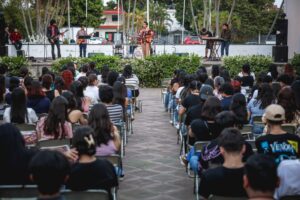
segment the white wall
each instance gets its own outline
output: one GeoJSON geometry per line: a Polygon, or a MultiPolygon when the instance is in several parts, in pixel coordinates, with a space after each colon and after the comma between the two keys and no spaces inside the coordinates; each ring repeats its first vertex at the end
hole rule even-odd
{"type": "Polygon", "coordinates": [[[288,53],[289,58],[292,58],[295,52],[296,53],[300,54],[300,24],[299,26],[300,14],[299,10],[300,8],[300,0],[286,0],[284,5],[285,7],[285,13],[287,14],[288,24],[288,39],[289,55],[288,53]]]}
{"type": "MultiPolygon", "coordinates": [[[[153,47],[157,54],[162,54],[167,53],[165,54],[181,53],[196,54],[204,57],[205,45],[155,45],[153,47]]],[[[230,45],[229,54],[233,56],[238,55],[261,55],[272,56],[272,45],[230,45]]],[[[44,52],[44,45],[23,45],[22,49],[25,51],[25,56],[28,56],[28,51],[30,56],[38,58],[43,58],[45,52],[46,57],[51,58],[51,46],[47,44],[44,52]]],[[[92,52],[103,53],[106,55],[113,55],[113,45],[88,45],[87,49],[87,53],[92,52]]],[[[69,57],[67,56],[78,57],[79,55],[79,49],[78,45],[61,45],[61,51],[62,57],[69,57]]],[[[11,45],[9,45],[9,56],[16,56],[15,48],[11,45]]],[[[128,48],[125,48],[125,55],[128,48]]]]}

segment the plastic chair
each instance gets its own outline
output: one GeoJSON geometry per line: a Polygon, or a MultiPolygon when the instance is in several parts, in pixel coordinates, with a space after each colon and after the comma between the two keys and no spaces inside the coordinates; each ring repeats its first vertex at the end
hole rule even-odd
{"type": "Polygon", "coordinates": [[[61,149],[65,151],[69,150],[70,148],[71,143],[71,139],[51,139],[47,140],[42,140],[38,141],[37,146],[38,148],[43,149],[61,149]]]}
{"type": "Polygon", "coordinates": [[[36,125],[34,124],[13,124],[21,131],[35,131],[36,129],[36,125]]]}
{"type": "Polygon", "coordinates": [[[102,190],[98,189],[96,190],[92,190],[80,191],[76,191],[66,190],[62,191],[62,193],[66,200],[108,200],[110,199],[109,194],[106,190],[102,190]]]}
{"type": "Polygon", "coordinates": [[[282,127],[282,129],[288,133],[295,134],[297,129],[295,125],[291,124],[283,124],[282,127]]]}
{"type": "Polygon", "coordinates": [[[36,199],[36,198],[38,195],[38,190],[36,185],[0,185],[0,199],[5,198],[14,199],[12,198],[25,199],[36,199]]]}
{"type": "Polygon", "coordinates": [[[244,127],[240,130],[242,135],[243,135],[244,138],[249,140],[253,138],[252,130],[253,126],[251,124],[247,124],[242,126],[244,127]]]}
{"type": "Polygon", "coordinates": [[[210,200],[246,200],[249,198],[243,197],[228,197],[213,195],[212,195],[207,199],[210,200]]]}
{"type": "Polygon", "coordinates": [[[120,154],[122,158],[125,156],[125,147],[127,144],[127,136],[126,127],[124,127],[125,125],[122,121],[121,123],[115,124],[114,124],[117,128],[119,132],[121,140],[121,145],[120,154]]]}

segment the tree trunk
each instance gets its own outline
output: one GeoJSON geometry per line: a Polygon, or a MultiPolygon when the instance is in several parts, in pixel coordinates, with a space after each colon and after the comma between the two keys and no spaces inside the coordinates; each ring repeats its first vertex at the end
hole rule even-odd
{"type": "Polygon", "coordinates": [[[21,8],[23,20],[24,24],[28,39],[29,39],[30,36],[28,26],[26,17],[24,9],[25,9],[23,5],[22,6],[23,2],[21,2],[20,8],[21,8]]]}
{"type": "Polygon", "coordinates": [[[134,32],[134,24],[135,18],[134,20],[135,16],[136,8],[137,0],[134,0],[134,5],[132,15],[132,29],[131,27],[132,33],[131,33],[133,36],[134,32]]]}
{"type": "Polygon", "coordinates": [[[32,22],[31,11],[28,0],[26,0],[26,4],[28,17],[29,21],[30,29],[31,33],[30,38],[34,37],[35,31],[34,31],[32,22]]]}
{"type": "Polygon", "coordinates": [[[127,16],[128,14],[127,19],[127,35],[129,35],[130,23],[130,14],[131,0],[127,0],[129,1],[128,4],[129,2],[128,7],[127,16]]]}
{"type": "Polygon", "coordinates": [[[207,0],[203,0],[203,4],[204,8],[203,13],[203,27],[208,28],[207,25],[207,0]]]}
{"type": "Polygon", "coordinates": [[[221,35],[219,34],[220,32],[220,27],[219,16],[220,12],[219,14],[220,5],[220,1],[222,0],[215,0],[215,5],[216,19],[216,36],[217,36],[221,35]]]}
{"type": "Polygon", "coordinates": [[[231,21],[232,19],[233,13],[236,3],[237,0],[233,0],[231,8],[230,13],[228,17],[227,24],[231,25],[231,21]]]}

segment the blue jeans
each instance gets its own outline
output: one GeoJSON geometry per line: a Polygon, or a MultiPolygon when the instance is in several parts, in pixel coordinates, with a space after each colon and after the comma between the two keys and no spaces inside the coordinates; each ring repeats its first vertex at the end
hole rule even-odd
{"type": "Polygon", "coordinates": [[[223,41],[221,44],[221,56],[224,56],[224,49],[227,57],[229,53],[229,49],[230,41],[223,41]]]}
{"type": "Polygon", "coordinates": [[[170,97],[168,97],[172,95],[170,93],[168,90],[164,97],[164,102],[165,110],[168,110],[169,101],[170,97]]]}
{"type": "Polygon", "coordinates": [[[87,44],[81,44],[79,45],[80,51],[80,57],[86,57],[86,54],[87,44]]]}
{"type": "Polygon", "coordinates": [[[200,154],[199,152],[195,152],[195,151],[194,147],[192,147],[187,155],[187,158],[186,156],[188,163],[189,161],[190,167],[196,174],[198,171],[199,166],[198,162],[199,164],[199,159],[201,155],[200,154]]]}

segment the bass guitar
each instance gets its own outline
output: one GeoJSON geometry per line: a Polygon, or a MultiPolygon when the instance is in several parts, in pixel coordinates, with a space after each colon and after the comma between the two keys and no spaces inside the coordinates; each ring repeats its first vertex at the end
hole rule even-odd
{"type": "Polygon", "coordinates": [[[49,37],[49,41],[51,44],[55,44],[57,40],[58,40],[60,36],[65,34],[65,33],[69,31],[67,28],[65,31],[56,35],[51,37],[50,39],[49,37]]]}

